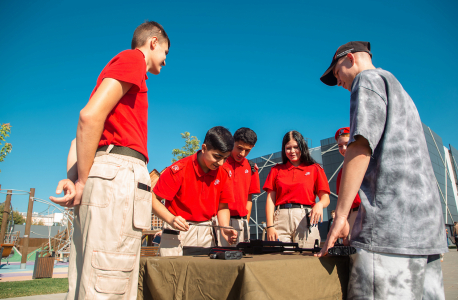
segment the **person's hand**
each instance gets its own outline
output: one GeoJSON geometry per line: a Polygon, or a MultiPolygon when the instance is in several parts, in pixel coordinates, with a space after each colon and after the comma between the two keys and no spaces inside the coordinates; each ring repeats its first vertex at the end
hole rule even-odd
{"type": "Polygon", "coordinates": [[[238,235],[236,230],[230,229],[226,229],[222,228],[221,231],[221,233],[224,239],[231,245],[236,243],[237,241],[237,235],[238,235]]]}
{"type": "Polygon", "coordinates": [[[271,227],[267,229],[267,240],[270,241],[277,241],[278,239],[278,234],[275,228],[273,227],[271,227]]]}
{"type": "Polygon", "coordinates": [[[49,199],[53,202],[64,207],[71,207],[73,206],[74,198],[76,194],[76,189],[74,184],[71,180],[67,179],[66,179],[59,181],[58,185],[56,189],[56,194],[61,194],[63,190],[64,192],[64,196],[62,197],[58,197],[50,196],[49,199]]]}
{"type": "Polygon", "coordinates": [[[174,229],[182,231],[188,231],[189,229],[189,225],[183,217],[179,216],[175,216],[170,224],[174,229]]]}
{"type": "Polygon", "coordinates": [[[81,204],[82,197],[84,189],[85,184],[86,183],[79,179],[78,179],[75,184],[76,189],[76,193],[73,203],[72,207],[73,206],[77,206],[81,204]]]}
{"type": "Polygon", "coordinates": [[[347,237],[349,233],[349,229],[350,227],[348,222],[346,216],[342,217],[337,217],[334,221],[328,234],[327,239],[320,252],[316,254],[313,255],[319,257],[320,257],[324,256],[328,254],[328,249],[333,247],[338,238],[343,238],[343,241],[345,245],[347,242],[347,237]]]}
{"type": "Polygon", "coordinates": [[[153,237],[153,239],[157,237],[157,236],[161,237],[162,235],[162,230],[161,230],[156,233],[155,234],[153,237]]]}
{"type": "Polygon", "coordinates": [[[312,225],[319,224],[317,223],[321,220],[322,223],[323,219],[323,207],[321,203],[319,202],[315,204],[309,214],[310,220],[310,224],[312,225]]]}

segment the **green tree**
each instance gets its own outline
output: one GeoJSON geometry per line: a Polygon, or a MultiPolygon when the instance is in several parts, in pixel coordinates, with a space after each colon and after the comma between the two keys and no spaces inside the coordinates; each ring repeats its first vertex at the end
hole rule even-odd
{"type": "MultiPolygon", "coordinates": [[[[14,224],[21,224],[25,223],[26,219],[16,210],[12,212],[14,224]]],[[[0,226],[1,226],[3,219],[3,214],[5,205],[4,201],[3,203],[0,203],[0,226]]],[[[9,220],[12,217],[8,217],[9,220]]]]}
{"type": "Polygon", "coordinates": [[[194,136],[190,136],[190,132],[184,132],[186,133],[181,133],[181,137],[186,140],[185,141],[185,146],[184,146],[180,149],[173,149],[172,151],[172,155],[174,156],[171,161],[173,163],[183,158],[191,155],[197,152],[200,147],[200,141],[194,136]]]}
{"type": "MultiPolygon", "coordinates": [[[[12,147],[11,143],[5,143],[2,148],[2,141],[3,143],[8,136],[9,138],[9,134],[11,131],[11,125],[8,123],[4,123],[6,124],[1,124],[0,131],[0,162],[4,162],[3,161],[6,156],[6,155],[10,153],[12,149],[12,147]]],[[[1,169],[0,171],[1,173],[1,169]]]]}

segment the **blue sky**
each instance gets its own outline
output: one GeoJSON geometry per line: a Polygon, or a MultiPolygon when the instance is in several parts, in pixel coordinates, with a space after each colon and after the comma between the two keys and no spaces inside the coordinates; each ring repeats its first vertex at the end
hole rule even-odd
{"type": "MultiPolygon", "coordinates": [[[[109,60],[118,53],[129,48],[133,32],[144,20],[155,20],[163,25],[172,42],[166,65],[159,76],[150,75],[147,82],[149,102],[149,169],[162,169],[170,164],[172,149],[184,145],[179,133],[187,131],[203,140],[207,129],[222,124],[233,132],[240,127],[250,127],[258,133],[258,142],[249,157],[255,157],[280,150],[281,140],[286,131],[295,129],[312,140],[312,147],[319,146],[319,140],[333,136],[337,128],[349,125],[349,92],[341,88],[324,86],[318,79],[328,66],[337,47],[351,40],[371,41],[374,65],[390,71],[397,77],[416,104],[423,122],[441,136],[445,145],[452,144],[457,149],[458,76],[457,72],[458,24],[456,20],[457,2],[453,1],[276,1],[128,1],[41,1],[35,2],[1,1],[0,6],[0,25],[2,68],[0,83],[2,89],[0,123],[12,123],[12,132],[7,141],[13,144],[13,150],[0,165],[0,184],[5,188],[28,190],[36,187],[36,197],[46,199],[53,194],[58,181],[66,176],[66,158],[71,140],[75,137],[79,112],[86,104],[100,72],[109,60]]],[[[27,211],[27,197],[14,195],[12,203],[16,210],[27,211]]],[[[38,205],[34,211],[39,211],[47,207],[38,205]]]]}

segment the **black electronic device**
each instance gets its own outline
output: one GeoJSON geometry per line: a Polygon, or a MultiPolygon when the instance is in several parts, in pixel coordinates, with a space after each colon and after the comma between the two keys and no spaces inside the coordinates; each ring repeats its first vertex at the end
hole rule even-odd
{"type": "Polygon", "coordinates": [[[328,255],[335,256],[348,256],[356,253],[356,249],[354,247],[348,246],[338,245],[328,249],[328,255]]]}
{"type": "Polygon", "coordinates": [[[234,260],[238,260],[242,258],[243,257],[243,253],[241,251],[237,250],[226,250],[224,251],[220,251],[213,253],[209,255],[211,259],[215,259],[234,260]]]}

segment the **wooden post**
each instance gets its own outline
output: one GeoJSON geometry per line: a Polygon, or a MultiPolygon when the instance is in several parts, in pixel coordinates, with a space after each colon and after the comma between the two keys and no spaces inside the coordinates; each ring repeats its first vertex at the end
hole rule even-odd
{"type": "Polygon", "coordinates": [[[1,227],[0,240],[0,244],[2,244],[4,243],[4,239],[7,228],[9,216],[11,212],[10,211],[11,201],[12,191],[8,189],[7,194],[4,209],[2,223],[1,227]]]}
{"type": "Polygon", "coordinates": [[[26,224],[25,230],[23,238],[24,238],[22,254],[21,263],[20,269],[26,269],[27,258],[28,252],[28,248],[29,238],[32,220],[33,208],[33,199],[35,191],[35,188],[31,188],[30,191],[28,207],[27,215],[26,224]]]}

